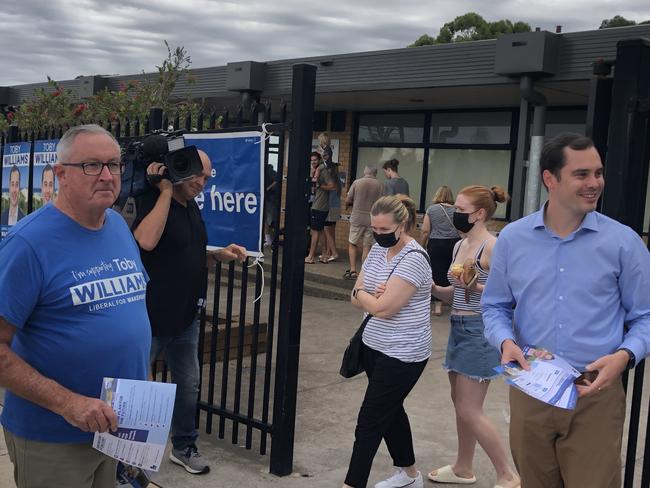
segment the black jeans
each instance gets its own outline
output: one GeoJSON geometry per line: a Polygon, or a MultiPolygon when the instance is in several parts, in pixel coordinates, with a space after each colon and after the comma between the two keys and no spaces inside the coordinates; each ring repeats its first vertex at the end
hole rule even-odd
{"type": "Polygon", "coordinates": [[[415,464],[412,437],[408,417],[403,407],[403,402],[417,382],[427,362],[406,363],[362,345],[362,359],[369,382],[364,399],[359,412],[355,434],[354,446],[345,483],[355,488],[365,488],[367,483],[374,457],[383,438],[396,467],[407,467],[415,464]]]}

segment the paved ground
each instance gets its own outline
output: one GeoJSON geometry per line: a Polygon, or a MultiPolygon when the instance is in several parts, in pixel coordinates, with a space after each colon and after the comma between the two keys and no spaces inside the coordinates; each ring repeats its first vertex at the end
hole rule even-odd
{"type": "MultiPolygon", "coordinates": [[[[365,387],[364,378],[344,380],[337,373],[342,353],[349,337],[358,325],[360,315],[349,303],[305,296],[301,345],[299,386],[293,475],[281,479],[268,473],[269,457],[230,443],[230,428],[222,441],[215,435],[201,434],[199,447],[213,465],[212,473],[202,476],[191,476],[180,468],[166,461],[154,480],[165,488],[198,487],[228,488],[241,487],[341,487],[351,450],[355,420],[365,387]]],[[[446,375],[440,365],[445,349],[448,326],[448,317],[431,317],[434,340],[433,355],[421,379],[407,401],[406,408],[411,420],[418,465],[422,471],[453,462],[456,446],[454,418],[446,375]]],[[[486,412],[506,438],[508,411],[505,385],[498,381],[491,386],[486,403],[486,412]]],[[[475,469],[478,480],[475,488],[491,488],[495,480],[491,465],[483,451],[479,448],[476,455],[475,469]]],[[[392,468],[386,448],[382,446],[375,460],[369,486],[391,474],[392,468]]],[[[0,487],[13,487],[10,464],[2,440],[0,440],[0,487]]],[[[646,381],[646,397],[650,389],[650,381],[646,381]]],[[[646,409],[641,418],[648,418],[646,409]]],[[[637,466],[643,461],[639,454],[637,466]]],[[[254,435],[255,446],[259,437],[254,435]]],[[[647,397],[642,404],[648,405],[647,397]]]]}

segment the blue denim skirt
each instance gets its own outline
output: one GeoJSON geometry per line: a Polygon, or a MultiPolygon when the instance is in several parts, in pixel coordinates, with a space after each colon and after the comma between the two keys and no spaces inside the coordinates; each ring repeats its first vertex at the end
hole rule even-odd
{"type": "Polygon", "coordinates": [[[460,315],[450,315],[451,327],[449,335],[445,361],[442,366],[448,371],[458,373],[479,381],[490,380],[495,378],[499,375],[492,369],[500,364],[500,352],[485,339],[484,332],[484,326],[481,315],[464,316],[460,315]]]}

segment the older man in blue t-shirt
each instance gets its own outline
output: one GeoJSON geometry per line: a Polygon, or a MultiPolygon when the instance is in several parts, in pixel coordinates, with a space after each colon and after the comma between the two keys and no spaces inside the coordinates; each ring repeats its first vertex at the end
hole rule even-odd
{"type": "Polygon", "coordinates": [[[548,349],[566,360],[585,375],[577,387],[580,395],[575,410],[564,410],[541,402],[515,389],[510,389],[511,420],[510,441],[514,459],[525,488],[615,488],[622,482],[620,457],[625,406],[625,396],[620,378],[623,372],[650,354],[650,255],[641,238],[631,229],[595,211],[604,183],[602,162],[590,139],[576,134],[562,134],[545,144],[541,160],[542,177],[550,198],[541,210],[507,226],[500,235],[494,248],[490,272],[482,298],[486,338],[502,352],[502,363],[516,361],[529,368],[520,348],[529,344],[548,349]]]}
{"type": "Polygon", "coordinates": [[[114,488],[116,461],[91,448],[93,433],[117,429],[117,418],[110,406],[99,399],[103,376],[145,380],[151,337],[145,302],[147,275],[140,260],[138,248],[122,216],[109,209],[119,194],[122,166],[119,146],[110,133],[95,125],[72,127],[59,141],[57,149],[58,162],[54,167],[61,188],[57,200],[21,220],[0,244],[0,385],[7,389],[2,422],[9,455],[14,465],[14,477],[18,488],[49,488],[61,486],[80,488],[114,488]]]}

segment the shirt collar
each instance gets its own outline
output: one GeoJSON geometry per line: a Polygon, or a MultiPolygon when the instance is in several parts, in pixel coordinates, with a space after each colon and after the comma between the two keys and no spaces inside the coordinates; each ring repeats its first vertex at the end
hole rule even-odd
{"type": "MultiPolygon", "coordinates": [[[[587,213],[578,229],[573,233],[576,233],[583,229],[585,229],[597,232],[599,228],[597,216],[597,212],[594,211],[587,213]]],[[[543,216],[544,216],[544,211],[549,201],[547,201],[541,206],[540,210],[533,214],[532,221],[533,228],[536,229],[542,228],[546,229],[543,216]]]]}

